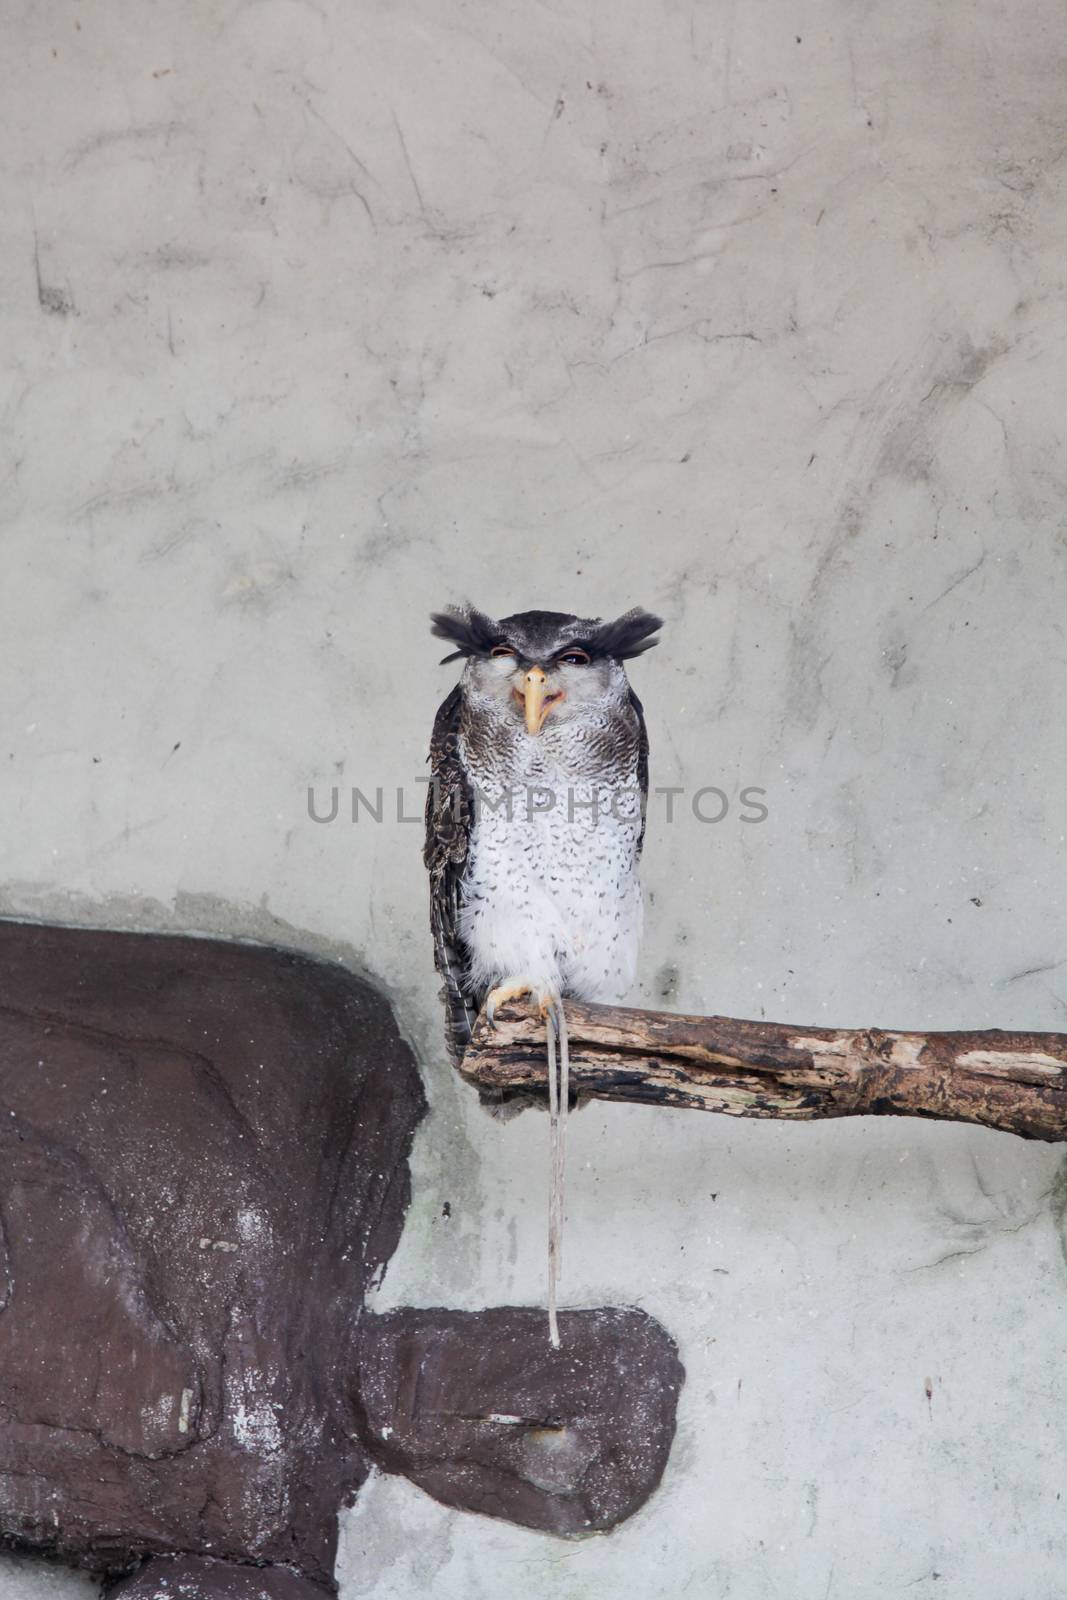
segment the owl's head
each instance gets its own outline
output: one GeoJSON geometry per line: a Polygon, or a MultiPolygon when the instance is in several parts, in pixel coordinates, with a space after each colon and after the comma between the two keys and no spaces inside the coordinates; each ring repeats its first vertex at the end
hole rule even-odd
{"type": "Polygon", "coordinates": [[[561,722],[574,720],[592,708],[608,708],[629,694],[624,662],[654,646],[662,620],[637,607],[612,622],[544,611],[521,612],[497,621],[471,607],[451,608],[432,617],[434,635],[452,642],[456,647],[443,661],[467,658],[463,681],[465,695],[494,705],[502,713],[524,722],[529,734],[539,733],[549,718],[561,722]]]}

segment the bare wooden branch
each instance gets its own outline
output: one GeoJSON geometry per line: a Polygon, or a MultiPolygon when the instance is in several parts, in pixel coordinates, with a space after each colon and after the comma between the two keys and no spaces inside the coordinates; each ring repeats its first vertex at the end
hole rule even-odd
{"type": "MultiPolygon", "coordinates": [[[[896,1114],[977,1123],[1024,1137],[1052,1141],[1067,1139],[1067,1035],[999,1031],[920,1033],[870,1029],[840,1030],[609,1007],[567,1001],[572,1090],[577,1096],[706,1110],[738,1116],[805,1120],[852,1115],[896,1114]]],[[[480,1016],[459,1072],[474,1085],[506,1096],[546,1092],[545,1027],[536,1012],[514,1002],[498,1011],[495,1028],[480,1016]]]]}

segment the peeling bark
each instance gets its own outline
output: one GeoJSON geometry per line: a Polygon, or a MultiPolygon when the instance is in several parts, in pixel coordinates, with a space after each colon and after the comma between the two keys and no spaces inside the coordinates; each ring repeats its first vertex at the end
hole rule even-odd
{"type": "MultiPolygon", "coordinates": [[[[903,1032],[880,1029],[830,1029],[602,1006],[568,1001],[571,1084],[575,1096],[712,1111],[735,1116],[806,1120],[853,1115],[904,1115],[976,1123],[1028,1138],[1055,1141],[1067,1139],[1067,1035],[1012,1032],[903,1032]]],[[[502,1100],[546,1096],[544,1025],[524,1004],[512,1003],[498,1011],[495,1029],[480,1015],[459,1071],[470,1083],[502,1100]]]]}

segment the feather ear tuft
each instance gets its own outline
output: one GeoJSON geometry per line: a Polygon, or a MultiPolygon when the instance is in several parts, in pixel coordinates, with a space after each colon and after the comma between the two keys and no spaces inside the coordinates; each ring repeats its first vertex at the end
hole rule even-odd
{"type": "Polygon", "coordinates": [[[638,607],[636,607],[615,620],[603,624],[597,629],[592,641],[597,653],[622,661],[635,657],[656,645],[660,641],[652,636],[663,626],[662,620],[638,607]]]}
{"type": "Polygon", "coordinates": [[[443,658],[440,664],[448,663],[458,658],[486,654],[500,638],[499,626],[490,618],[473,607],[451,607],[445,612],[431,614],[432,635],[455,644],[459,647],[443,658]]]}

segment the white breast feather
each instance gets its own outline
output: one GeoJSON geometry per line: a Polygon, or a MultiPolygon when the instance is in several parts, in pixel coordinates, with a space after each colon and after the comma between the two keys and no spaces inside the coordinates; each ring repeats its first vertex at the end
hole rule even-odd
{"type": "Polygon", "coordinates": [[[619,785],[576,781],[558,770],[546,770],[540,757],[533,776],[523,776],[514,787],[511,817],[501,800],[506,786],[492,774],[471,772],[478,791],[489,803],[478,804],[472,829],[459,931],[471,954],[470,978],[474,989],[483,990],[519,973],[542,989],[579,999],[609,1003],[623,998],[634,980],[642,922],[637,852],[641,820],[635,773],[620,776],[619,785]],[[554,808],[529,815],[526,782],[550,789],[556,796],[554,808]],[[595,788],[599,807],[595,818],[590,804],[595,788]]]}

